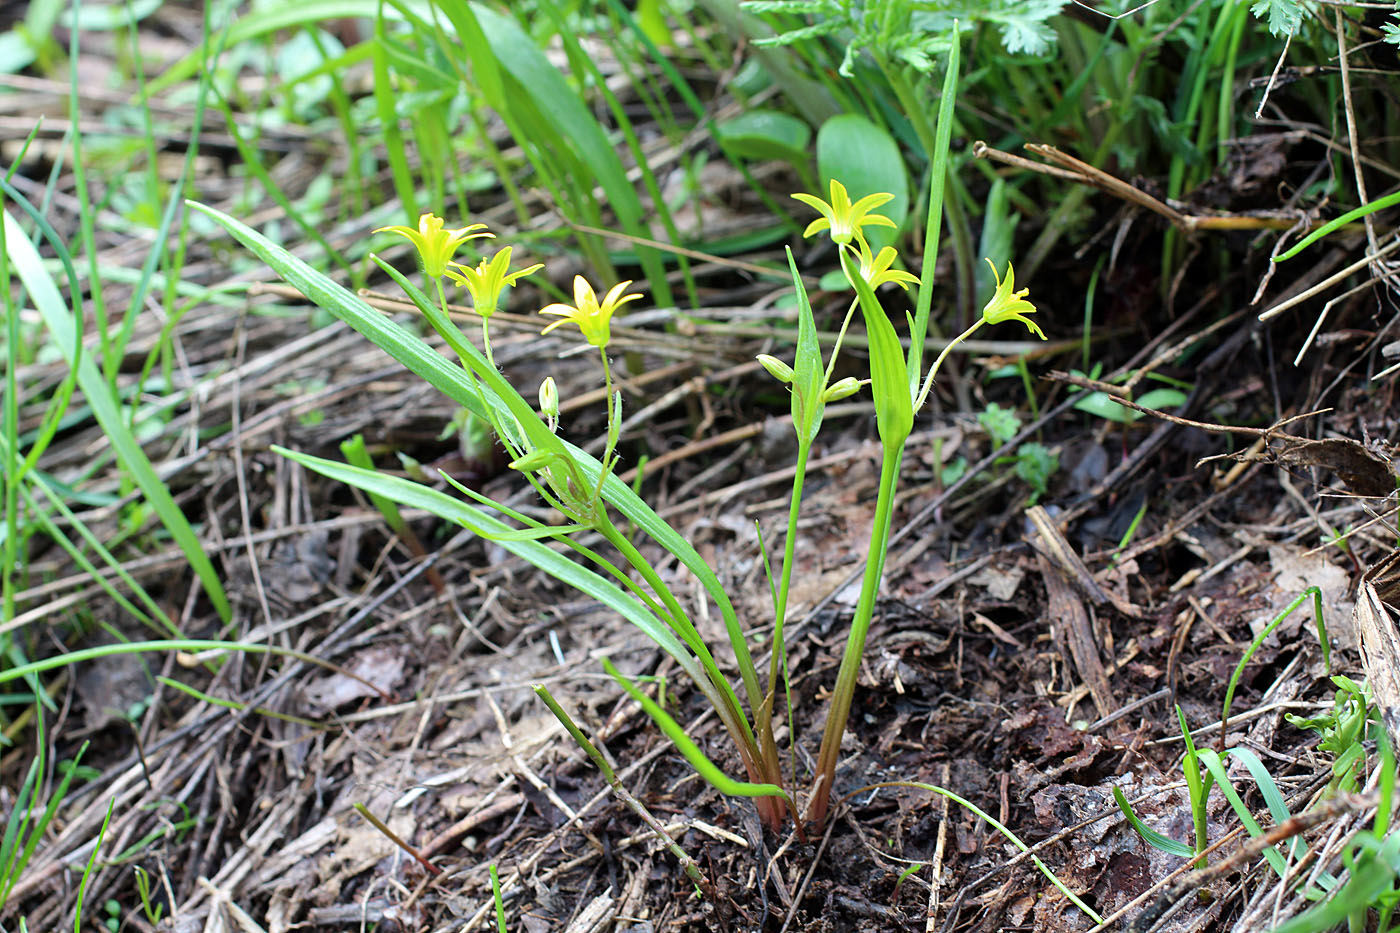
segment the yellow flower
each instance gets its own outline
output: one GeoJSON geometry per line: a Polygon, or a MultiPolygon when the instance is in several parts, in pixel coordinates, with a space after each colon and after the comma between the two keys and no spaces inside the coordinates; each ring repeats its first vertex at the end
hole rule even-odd
{"type": "Polygon", "coordinates": [[[513,247],[505,246],[488,261],[483,259],[475,269],[453,262],[445,274],[459,285],[467,288],[472,298],[474,310],[481,316],[488,319],[496,310],[501,293],[506,286],[512,286],[521,278],[541,269],[543,265],[538,263],[512,273],[507,273],[513,247]]]}
{"type": "Polygon", "coordinates": [[[918,284],[919,279],[909,272],[890,268],[897,255],[894,247],[886,246],[873,256],[870,247],[862,237],[858,241],[858,248],[860,256],[860,273],[873,290],[885,283],[894,282],[907,291],[909,284],[918,284]]]}
{"type": "Polygon", "coordinates": [[[486,231],[485,224],[474,224],[458,229],[443,229],[443,219],[431,213],[425,213],[420,216],[418,230],[401,225],[378,228],[373,232],[393,232],[404,236],[412,241],[418,252],[422,269],[427,276],[440,277],[446,274],[448,263],[459,246],[466,240],[483,237],[495,237],[492,233],[486,231]]]}
{"type": "Polygon", "coordinates": [[[574,278],[574,306],[555,303],[541,309],[540,313],[560,316],[561,320],[553,322],[543,329],[542,334],[546,334],[570,320],[579,326],[588,343],[601,348],[606,346],[610,339],[610,319],[619,306],[628,301],[643,297],[640,293],[623,294],[631,280],[624,281],[611,288],[600,302],[593,288],[580,274],[574,278]]]}
{"type": "Polygon", "coordinates": [[[1042,330],[1026,316],[1038,310],[1024,297],[1029,293],[1029,289],[1014,290],[1014,271],[1009,261],[1006,277],[1003,281],[991,260],[987,259],[997,283],[995,292],[984,308],[982,314],[985,323],[996,324],[1009,320],[1018,320],[1027,326],[1030,331],[1042,339],[1046,339],[1042,330]]]}
{"type": "Polygon", "coordinates": [[[849,244],[853,238],[863,240],[861,227],[871,225],[895,227],[895,223],[887,217],[870,212],[895,198],[891,193],[878,193],[867,195],[852,204],[846,188],[834,178],[830,182],[830,204],[813,195],[802,193],[792,194],[793,198],[819,211],[823,216],[812,222],[804,231],[802,236],[807,237],[821,230],[829,230],[832,240],[839,245],[849,244]]]}

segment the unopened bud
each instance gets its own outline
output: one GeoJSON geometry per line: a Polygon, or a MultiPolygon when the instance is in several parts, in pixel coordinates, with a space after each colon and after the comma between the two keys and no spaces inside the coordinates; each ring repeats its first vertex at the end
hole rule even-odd
{"type": "Polygon", "coordinates": [[[861,388],[861,382],[854,377],[845,377],[827,387],[823,393],[822,398],[823,404],[846,398],[856,393],[861,388]]]}
{"type": "Polygon", "coordinates": [[[540,385],[538,396],[541,413],[551,419],[557,418],[559,413],[559,399],[557,386],[552,376],[544,379],[540,385]]]}
{"type": "Polygon", "coordinates": [[[557,459],[557,454],[553,451],[542,449],[536,449],[515,460],[509,464],[509,468],[523,472],[534,472],[550,466],[557,459]]]}
{"type": "Polygon", "coordinates": [[[759,354],[756,358],[761,364],[773,377],[786,384],[790,384],[794,380],[794,370],[784,362],[773,356],[766,354],[759,354]]]}

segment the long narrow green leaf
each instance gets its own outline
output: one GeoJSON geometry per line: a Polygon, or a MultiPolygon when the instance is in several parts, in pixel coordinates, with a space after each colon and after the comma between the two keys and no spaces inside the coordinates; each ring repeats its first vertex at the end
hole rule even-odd
{"type": "Polygon", "coordinates": [[[312,302],[351,326],[407,368],[424,379],[450,399],[484,420],[489,420],[478,395],[472,388],[461,369],[443,357],[415,335],[369,305],[337,283],[234,218],[198,202],[188,201],[189,205],[214,219],[312,302]]]}
{"type": "Polygon", "coordinates": [[[772,784],[737,781],[727,776],[714,764],[685,732],[682,726],[658,704],[637,687],[631,680],[619,673],[606,657],[601,660],[604,668],[643,709],[671,740],[687,761],[699,774],[720,792],[730,796],[751,797],[779,796],[791,803],[791,798],[781,787],[772,784]]]}
{"type": "MultiPolygon", "coordinates": [[[[1263,830],[1231,782],[1220,757],[1211,749],[1199,749],[1198,754],[1199,761],[1204,764],[1227,799],[1235,813],[1252,838],[1262,834],[1263,830]]],[[[1276,847],[1270,846],[1263,850],[1263,855],[1270,865],[1281,878],[1286,877],[1287,867],[1283,857],[1276,847]]],[[[1231,750],[1228,754],[1239,750],[1231,750]]]]}
{"type": "Polygon", "coordinates": [[[1222,724],[1228,724],[1228,718],[1235,691],[1247,664],[1264,641],[1289,615],[1301,605],[1309,595],[1313,596],[1315,620],[1319,640],[1323,649],[1325,662],[1330,670],[1330,643],[1326,634],[1321,608],[1321,589],[1315,586],[1307,589],[1294,600],[1276,617],[1258,632],[1242,656],[1228,681],[1226,694],[1222,707],[1222,724]]]}
{"type": "Polygon", "coordinates": [[[1292,247],[1274,259],[1275,262],[1280,262],[1291,258],[1319,239],[1326,236],[1342,226],[1360,219],[1372,213],[1400,203],[1400,192],[1395,192],[1354,209],[1330,221],[1309,234],[1292,247]]]}
{"type": "Polygon", "coordinates": [[[450,495],[412,481],[274,446],[274,451],[322,475],[392,500],[410,508],[419,508],[466,528],[483,537],[499,541],[505,550],[522,558],[550,575],[616,611],[642,631],[678,663],[702,688],[707,679],[700,665],[671,630],[637,600],[595,572],[571,560],[537,540],[510,537],[515,529],[450,495]]]}
{"type": "Polygon", "coordinates": [[[416,191],[408,164],[397,109],[397,98],[389,68],[385,27],[382,17],[375,17],[375,42],[372,53],[375,104],[385,142],[386,152],[396,192],[406,213],[413,217],[419,214],[416,191]]]}
{"type": "Polygon", "coordinates": [[[1196,852],[1189,846],[1163,834],[1146,825],[1134,812],[1121,789],[1115,786],[1112,790],[1114,798],[1120,810],[1132,827],[1149,845],[1168,854],[1184,858],[1192,858],[1196,852]]]}
{"type": "Polygon", "coordinates": [[[911,397],[918,394],[922,380],[923,343],[927,334],[943,214],[943,203],[947,185],[947,164],[953,126],[955,121],[954,106],[958,89],[960,62],[960,35],[955,21],[951,37],[951,46],[947,62],[935,133],[935,151],[930,153],[931,163],[927,220],[919,286],[910,333],[911,343],[907,363],[907,378],[911,397]]]}
{"type": "Polygon", "coordinates": [[[1000,833],[1020,851],[1030,856],[1031,860],[1041,873],[1078,908],[1096,924],[1103,925],[1103,918],[1077,895],[1063,882],[1031,851],[1031,847],[1006,826],[970,801],[940,786],[918,781],[895,781],[880,783],[857,789],[853,794],[884,787],[906,787],[920,789],[939,795],[959,805],[1000,833]]]}
{"type": "MultiPolygon", "coordinates": [[[[634,236],[650,238],[651,232],[644,223],[644,209],[623,165],[600,125],[559,71],[513,19],[477,3],[471,3],[471,7],[502,68],[516,80],[552,126],[562,145],[576,153],[603,191],[606,203],[614,212],[623,231],[634,236]]],[[[640,248],[638,255],[654,298],[659,305],[670,306],[672,301],[660,253],[653,248],[640,248]]]]}
{"type": "Polygon", "coordinates": [[[122,465],[142,492],[200,579],[220,618],[226,622],[231,619],[231,609],[218,575],[189,523],[126,424],[121,411],[96,366],[89,357],[76,358],[73,347],[75,330],[74,315],[59,293],[35,249],[10,213],[5,210],[6,243],[11,261],[69,365],[77,368],[77,380],[98,422],[122,465]]]}

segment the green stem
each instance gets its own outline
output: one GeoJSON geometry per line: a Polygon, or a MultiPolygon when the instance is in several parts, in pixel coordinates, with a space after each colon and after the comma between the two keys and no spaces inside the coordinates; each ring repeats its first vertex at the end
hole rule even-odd
{"type": "Polygon", "coordinates": [[[620,425],[616,416],[616,409],[613,396],[613,388],[610,365],[605,346],[599,348],[605,380],[605,403],[607,414],[607,437],[603,455],[600,460],[601,467],[593,499],[601,505],[602,487],[605,478],[612,472],[612,461],[619,435],[620,425]]]}
{"type": "Polygon", "coordinates": [[[969,338],[985,323],[985,319],[979,317],[971,326],[947,344],[936,359],[927,376],[913,407],[916,413],[921,409],[931,389],[936,374],[945,360],[953,349],[961,343],[969,338]]]}
{"type": "MultiPolygon", "coordinates": [[[[797,528],[806,468],[811,448],[810,440],[800,440],[797,455],[780,578],[775,601],[775,623],[766,696],[760,711],[758,727],[761,736],[771,736],[772,707],[776,704],[777,682],[781,667],[789,724],[789,745],[795,744],[795,730],[792,720],[791,690],[788,672],[784,630],[791,575],[794,562],[797,528]]],[[[793,755],[793,786],[796,786],[796,761],[793,755]]]]}
{"type": "Polygon", "coordinates": [[[812,801],[808,813],[818,826],[825,822],[842,738],[849,713],[865,643],[872,620],[875,602],[881,582],[903,449],[902,441],[898,446],[885,445],[875,516],[870,538],[869,552],[860,594],[829,710],[819,754],[812,801]]]}
{"type": "Polygon", "coordinates": [[[844,338],[859,302],[858,298],[852,300],[834,343],[825,373],[823,386],[829,385],[844,338]]]}
{"type": "MultiPolygon", "coordinates": [[[[666,610],[664,617],[676,633],[697,656],[711,683],[708,691],[700,684],[733,739],[748,773],[755,782],[781,785],[782,777],[770,724],[763,723],[761,736],[757,736],[740,706],[737,695],[718,667],[711,653],[669,588],[643,556],[607,517],[605,510],[601,508],[595,527],[623,556],[661,600],[666,610]]],[[[750,704],[757,711],[762,707],[756,671],[746,654],[740,655],[736,647],[741,674],[750,704]]],[[[755,802],[766,825],[776,831],[782,826],[784,805],[776,798],[756,798],[755,802]]]]}

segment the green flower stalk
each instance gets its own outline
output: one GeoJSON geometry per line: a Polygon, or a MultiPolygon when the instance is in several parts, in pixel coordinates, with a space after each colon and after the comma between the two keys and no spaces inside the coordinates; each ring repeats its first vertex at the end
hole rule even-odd
{"type": "Polygon", "coordinates": [[[994,263],[988,258],[997,284],[993,295],[984,306],[982,314],[969,328],[951,341],[943,350],[935,361],[915,402],[916,410],[922,406],[931,388],[934,376],[952,350],[970,337],[984,324],[997,324],[1013,320],[1023,323],[1029,331],[1041,339],[1046,340],[1044,331],[1027,316],[1038,311],[1026,298],[1030,289],[1014,290],[1014,270],[1009,260],[1005,279],[998,274],[994,263]]]}
{"type": "Polygon", "coordinates": [[[541,331],[543,335],[568,322],[576,324],[589,344],[599,348],[605,380],[605,395],[608,417],[607,438],[594,498],[600,499],[604,480],[612,469],[621,421],[621,398],[614,394],[609,360],[606,349],[611,337],[610,320],[621,304],[643,297],[640,293],[625,293],[632,280],[621,282],[609,289],[600,301],[595,291],[583,276],[576,275],[574,281],[574,306],[554,302],[541,309],[539,313],[559,316],[560,320],[552,322],[541,331]]]}
{"type": "MultiPolygon", "coordinates": [[[[903,451],[917,412],[925,402],[939,368],[952,350],[983,325],[1018,320],[1043,339],[1045,335],[1028,316],[1037,310],[1026,298],[1028,289],[1016,290],[1010,265],[1004,280],[997,274],[997,289],[979,319],[946,347],[934,363],[917,395],[917,372],[911,374],[898,335],[874,292],[881,285],[891,281],[903,288],[919,281],[914,275],[892,269],[897,254],[891,246],[873,253],[861,230],[867,226],[894,226],[893,222],[871,211],[893,198],[888,194],[871,194],[852,204],[844,187],[832,179],[830,203],[802,193],[793,196],[823,215],[808,226],[804,236],[827,230],[838,247],[843,272],[857,294],[851,313],[858,304],[865,320],[870,352],[870,381],[883,453],[877,501],[862,585],[826,719],[807,816],[818,826],[826,820],[842,738],[851,708],[857,677],[882,578],[903,451]]],[[[844,380],[827,387],[837,347],[821,383],[817,408],[860,387],[844,380]]],[[[799,426],[798,476],[795,480],[789,522],[789,546],[794,535],[806,449],[799,426]]],[[[779,360],[759,358],[772,375],[793,385],[795,416],[800,378],[779,360]]],[[[785,549],[781,587],[777,600],[779,617],[776,631],[780,632],[792,553],[785,549]]],[[[809,312],[798,282],[800,309],[809,312]]],[[[848,313],[842,336],[852,315],[848,313]]]]}

